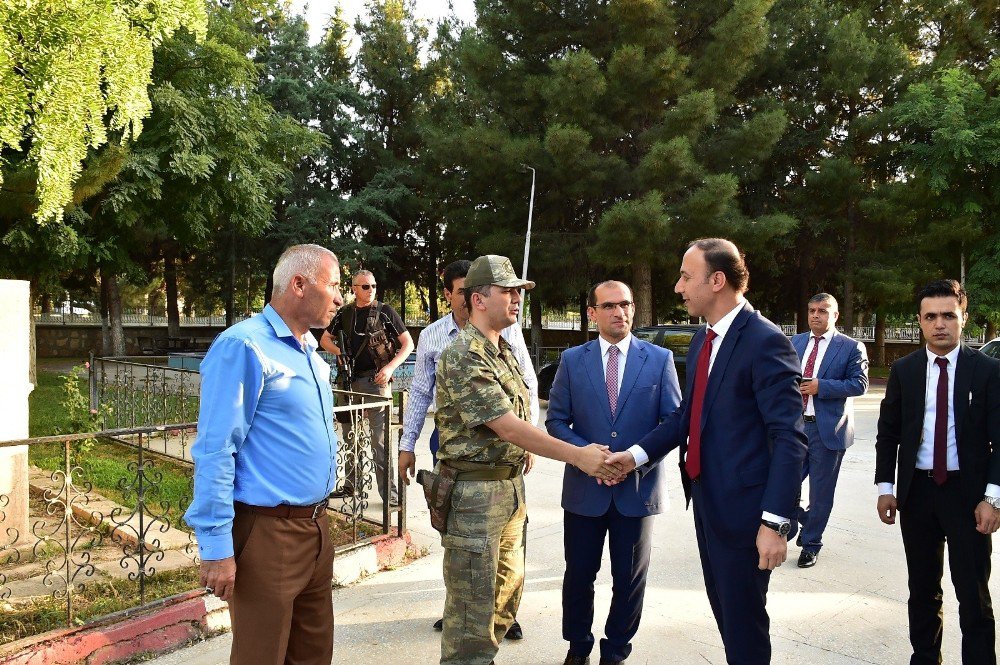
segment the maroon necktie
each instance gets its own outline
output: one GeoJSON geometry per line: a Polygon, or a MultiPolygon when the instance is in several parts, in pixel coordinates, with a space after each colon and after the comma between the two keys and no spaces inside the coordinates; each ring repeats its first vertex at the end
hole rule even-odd
{"type": "Polygon", "coordinates": [[[939,368],[939,374],[937,388],[933,458],[933,478],[936,484],[941,485],[947,481],[947,440],[949,403],[948,396],[948,358],[939,357],[934,360],[939,368]]]}
{"type": "Polygon", "coordinates": [[[692,402],[689,427],[689,439],[686,460],[686,470],[689,478],[694,479],[700,477],[701,463],[701,421],[704,399],[707,385],[712,348],[712,341],[718,336],[713,330],[708,329],[697,363],[691,398],[692,402]]]}
{"type": "MultiPolygon", "coordinates": [[[[812,339],[814,343],[811,351],[807,360],[803,375],[807,378],[813,377],[815,369],[815,363],[817,358],[819,345],[821,338],[813,335],[812,339]]],[[[803,411],[805,411],[808,404],[809,395],[802,395],[803,411]]]]}
{"type": "Polygon", "coordinates": [[[606,371],[606,386],[609,400],[611,415],[614,416],[617,407],[618,391],[617,381],[618,377],[618,356],[619,350],[617,346],[613,345],[609,347],[606,371]]]}

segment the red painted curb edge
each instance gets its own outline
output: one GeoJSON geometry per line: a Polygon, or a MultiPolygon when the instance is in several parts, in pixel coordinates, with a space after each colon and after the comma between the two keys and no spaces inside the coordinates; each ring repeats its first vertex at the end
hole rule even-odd
{"type": "MultiPolygon", "coordinates": [[[[167,652],[193,640],[215,633],[218,629],[209,625],[208,616],[213,612],[226,611],[226,604],[215,602],[200,588],[160,600],[139,609],[126,610],[106,617],[96,624],[55,630],[0,646],[0,665],[67,665],[79,663],[90,665],[106,665],[130,658],[144,652],[167,652]]],[[[387,535],[374,538],[371,543],[375,548],[380,570],[402,565],[412,544],[410,533],[406,531],[403,536],[387,535]]]]}

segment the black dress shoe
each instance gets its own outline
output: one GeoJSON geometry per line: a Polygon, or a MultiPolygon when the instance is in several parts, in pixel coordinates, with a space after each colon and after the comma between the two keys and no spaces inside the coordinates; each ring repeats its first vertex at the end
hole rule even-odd
{"type": "Polygon", "coordinates": [[[443,631],[443,618],[438,620],[433,624],[434,631],[443,631]]]}
{"type": "Polygon", "coordinates": [[[523,632],[521,627],[519,623],[515,620],[506,632],[505,639],[512,640],[519,640],[523,639],[523,632]]]}
{"type": "Polygon", "coordinates": [[[800,554],[797,564],[798,568],[808,568],[812,567],[816,564],[818,557],[818,553],[803,550],[800,554]]]}
{"type": "Polygon", "coordinates": [[[584,656],[571,654],[567,654],[563,665],[590,665],[590,660],[589,656],[584,656]]]}
{"type": "Polygon", "coordinates": [[[802,546],[802,539],[801,534],[800,532],[795,541],[796,546],[801,548],[802,546]]]}

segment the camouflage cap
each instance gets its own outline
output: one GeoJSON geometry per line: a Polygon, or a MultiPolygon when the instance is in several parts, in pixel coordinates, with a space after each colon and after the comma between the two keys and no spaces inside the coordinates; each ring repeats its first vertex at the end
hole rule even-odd
{"type": "Polygon", "coordinates": [[[470,266],[465,281],[465,288],[470,288],[478,286],[493,285],[530,289],[534,288],[536,282],[518,279],[510,261],[507,257],[495,255],[483,255],[474,260],[470,266]]]}

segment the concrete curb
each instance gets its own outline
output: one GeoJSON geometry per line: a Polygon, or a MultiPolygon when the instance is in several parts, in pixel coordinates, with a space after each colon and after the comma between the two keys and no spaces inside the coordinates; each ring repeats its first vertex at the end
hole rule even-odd
{"type": "MultiPolygon", "coordinates": [[[[199,589],[166,598],[138,610],[127,610],[107,617],[98,623],[74,628],[59,629],[11,643],[0,647],[0,665],[66,665],[77,663],[92,665],[105,665],[129,659],[141,653],[164,653],[189,643],[230,629],[230,619],[227,604],[199,589]]],[[[334,566],[334,584],[343,586],[382,570],[394,568],[404,564],[408,555],[418,554],[407,531],[402,537],[391,535],[377,536],[373,541],[336,558],[334,566]]]]}

